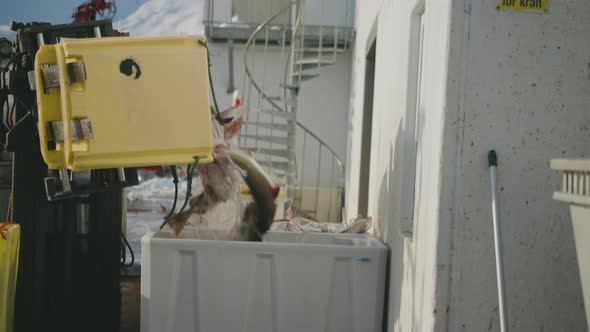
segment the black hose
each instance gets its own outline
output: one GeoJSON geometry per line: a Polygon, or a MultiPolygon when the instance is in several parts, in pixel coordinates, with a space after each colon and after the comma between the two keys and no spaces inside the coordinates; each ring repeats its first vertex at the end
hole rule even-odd
{"type": "Polygon", "coordinates": [[[174,198],[172,207],[169,212],[164,218],[164,221],[168,219],[173,215],[176,208],[178,197],[178,182],[179,182],[175,164],[170,166],[170,167],[173,179],[173,182],[175,187],[174,198]]]}
{"type": "MultiPolygon", "coordinates": [[[[122,235],[122,239],[125,245],[129,251],[131,256],[131,260],[129,264],[127,264],[125,263],[126,259],[126,254],[123,254],[123,258],[122,265],[126,267],[131,267],[135,262],[135,258],[133,250],[130,245],[124,234],[122,232],[121,237],[122,235]]],[[[125,252],[125,250],[123,247],[123,252],[125,252]]]]}
{"type": "Polygon", "coordinates": [[[124,242],[125,241],[121,241],[120,243],[120,247],[121,255],[120,265],[123,266],[125,265],[126,257],[126,248],[124,242]]]}
{"type": "Polygon", "coordinates": [[[197,166],[199,161],[199,157],[196,157],[194,162],[191,168],[191,165],[187,166],[189,170],[187,176],[187,189],[184,202],[181,208],[178,213],[180,213],[184,211],[189,200],[192,195],[192,180],[193,174],[197,166]]]}
{"type": "Polygon", "coordinates": [[[199,157],[194,157],[194,162],[191,166],[191,164],[187,165],[187,188],[185,196],[185,199],[182,206],[178,212],[172,216],[167,217],[163,222],[160,227],[161,230],[171,219],[172,219],[177,216],[184,211],[192,194],[192,181],[193,173],[197,166],[199,161],[199,157]]]}

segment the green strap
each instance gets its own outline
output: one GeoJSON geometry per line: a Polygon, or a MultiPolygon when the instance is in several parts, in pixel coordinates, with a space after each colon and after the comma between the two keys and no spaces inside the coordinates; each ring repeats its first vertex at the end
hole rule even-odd
{"type": "Polygon", "coordinates": [[[208,46],[206,41],[201,41],[200,39],[199,43],[205,47],[207,55],[208,67],[208,73],[209,83],[213,101],[214,103],[215,110],[211,109],[212,113],[220,124],[223,125],[223,120],[220,115],[219,109],[215,93],[211,72],[211,67],[212,65],[210,59],[210,54],[208,46]]]}
{"type": "Polygon", "coordinates": [[[172,215],[172,213],[166,217],[162,224],[161,223],[160,230],[171,220],[179,214],[183,212],[187,205],[189,200],[192,195],[192,184],[193,174],[199,162],[199,157],[194,156],[194,162],[192,165],[190,164],[187,165],[187,188],[184,201],[182,206],[178,212],[172,215]]]}

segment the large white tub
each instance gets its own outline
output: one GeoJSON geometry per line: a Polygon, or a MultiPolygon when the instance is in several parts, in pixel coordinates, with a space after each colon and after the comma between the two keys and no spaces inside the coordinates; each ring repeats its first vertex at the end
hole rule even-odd
{"type": "Polygon", "coordinates": [[[229,332],[237,331],[263,332],[267,331],[294,332],[309,331],[360,332],[381,331],[386,258],[387,249],[380,241],[366,235],[268,233],[264,242],[215,241],[191,239],[189,235],[179,239],[165,233],[149,233],[142,238],[141,332],[196,331],[206,332],[219,331],[229,332]]]}

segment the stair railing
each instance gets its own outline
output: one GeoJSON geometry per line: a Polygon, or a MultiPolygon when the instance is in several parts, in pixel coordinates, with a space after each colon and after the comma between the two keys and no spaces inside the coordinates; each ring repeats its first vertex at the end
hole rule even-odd
{"type": "MultiPolygon", "coordinates": [[[[305,28],[303,23],[304,7],[304,0],[295,0],[258,25],[247,41],[244,50],[243,57],[245,72],[242,88],[244,102],[258,111],[247,115],[243,131],[246,134],[250,133],[248,122],[260,123],[261,115],[268,115],[260,112],[266,107],[275,112],[270,114],[270,136],[274,136],[273,127],[280,124],[276,120],[277,114],[291,115],[286,120],[287,125],[294,129],[289,131],[286,137],[289,143],[287,148],[288,160],[288,170],[283,175],[283,184],[286,188],[285,199],[288,205],[299,207],[320,221],[340,222],[343,197],[344,165],[333,149],[316,134],[296,119],[298,89],[302,82],[303,64],[297,70],[296,60],[304,58],[305,38],[305,28]],[[274,19],[288,12],[293,22],[289,37],[285,30],[280,45],[281,59],[285,59],[285,69],[282,84],[277,84],[282,88],[283,102],[267,92],[266,68],[262,69],[262,82],[254,74],[253,49],[262,47],[262,57],[266,63],[269,45],[269,30],[274,19]],[[317,149],[317,160],[310,160],[309,151],[317,149]],[[296,140],[301,138],[301,144],[296,148],[296,140]],[[320,209],[320,205],[327,203],[327,209],[320,209]],[[260,33],[264,33],[264,39],[258,38],[260,33]]],[[[321,65],[325,27],[320,25],[319,30],[318,58],[317,71],[321,65]]],[[[255,145],[248,147],[256,152],[273,151],[275,145],[271,139],[270,146],[259,148],[258,140],[254,139],[255,145]]],[[[334,26],[333,56],[335,57],[338,44],[338,29],[334,26]]],[[[273,159],[269,153],[266,168],[272,175],[273,159]]],[[[240,135],[240,145],[245,146],[248,139],[247,135],[240,135]]],[[[259,126],[255,126],[254,137],[259,136],[259,126]]],[[[344,40],[345,48],[348,41],[344,40]]],[[[324,5],[322,0],[322,13],[324,5]]]]}

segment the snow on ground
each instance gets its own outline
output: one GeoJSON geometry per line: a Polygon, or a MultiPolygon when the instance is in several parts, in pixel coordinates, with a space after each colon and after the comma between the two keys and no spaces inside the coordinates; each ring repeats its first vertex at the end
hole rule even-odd
{"type": "MultiPolygon", "coordinates": [[[[141,257],[140,244],[141,237],[148,232],[157,230],[163,220],[165,213],[162,209],[162,207],[169,209],[172,207],[174,198],[174,184],[171,177],[153,177],[149,179],[141,179],[139,185],[127,188],[127,238],[136,255],[136,262],[141,257]]],[[[185,178],[180,178],[178,188],[178,197],[176,210],[178,210],[183,203],[186,191],[187,183],[185,178]]],[[[202,193],[203,187],[199,177],[197,176],[193,179],[192,196],[202,193]]],[[[145,175],[145,171],[140,173],[145,175]]]]}
{"type": "MultiPolygon", "coordinates": [[[[146,233],[158,230],[166,213],[160,207],[172,208],[174,194],[174,187],[171,177],[155,178],[144,181],[136,186],[128,188],[127,203],[127,238],[135,254],[138,264],[141,256],[141,239],[146,233]]],[[[189,218],[187,229],[192,231],[190,235],[194,238],[201,238],[209,232],[216,232],[215,234],[229,234],[238,220],[238,216],[243,214],[241,201],[237,198],[218,205],[203,215],[194,215],[189,218]]],[[[176,211],[180,208],[184,201],[186,189],[186,179],[181,179],[179,183],[179,190],[176,211]]],[[[193,197],[203,192],[201,180],[197,177],[193,182],[193,197]]],[[[171,231],[166,227],[163,231],[171,231]]]]}
{"type": "Polygon", "coordinates": [[[129,32],[133,36],[163,35],[186,34],[204,34],[203,20],[204,14],[204,0],[150,0],[141,5],[136,11],[120,21],[115,22],[115,28],[121,31],[129,32]]]}
{"type": "MultiPolygon", "coordinates": [[[[139,185],[127,188],[128,210],[136,211],[149,210],[155,212],[161,211],[160,204],[168,208],[173,201],[174,197],[174,184],[171,177],[155,177],[144,181],[142,181],[139,185]]],[[[200,194],[203,190],[202,182],[198,176],[193,177],[192,194],[194,196],[200,194]]],[[[178,190],[178,199],[182,204],[187,185],[186,179],[179,179],[178,190]]]]}

